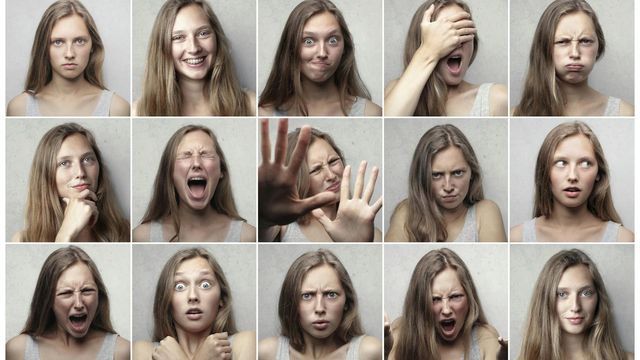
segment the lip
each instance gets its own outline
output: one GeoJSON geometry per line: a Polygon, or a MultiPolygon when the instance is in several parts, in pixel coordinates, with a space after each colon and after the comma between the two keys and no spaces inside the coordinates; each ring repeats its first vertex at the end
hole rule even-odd
{"type": "Polygon", "coordinates": [[[204,67],[207,63],[206,58],[207,60],[207,56],[196,56],[194,57],[190,57],[183,59],[182,58],[182,63],[186,66],[190,68],[200,68],[204,67]],[[199,61],[194,63],[193,60],[199,61]]]}
{"type": "Polygon", "coordinates": [[[455,50],[444,58],[444,62],[447,69],[452,75],[456,76],[461,74],[462,73],[463,63],[464,58],[463,53],[461,49],[456,49],[458,50],[455,50]],[[456,57],[458,57],[460,62],[458,68],[456,69],[450,67],[448,62],[449,60],[450,59],[456,57]]]}
{"type": "Polygon", "coordinates": [[[447,203],[448,202],[455,202],[457,200],[458,196],[459,195],[444,195],[446,196],[442,196],[442,198],[443,202],[447,203]]]}
{"type": "Polygon", "coordinates": [[[581,192],[581,189],[577,187],[568,187],[563,189],[563,193],[568,197],[571,198],[575,198],[579,196],[581,192]]]}
{"type": "Polygon", "coordinates": [[[340,187],[341,183],[340,181],[337,181],[325,189],[325,191],[338,192],[340,191],[340,187]]]}
{"type": "Polygon", "coordinates": [[[318,320],[311,323],[314,329],[322,331],[322,330],[326,330],[329,327],[330,323],[329,321],[325,320],[318,320]]]}
{"type": "Polygon", "coordinates": [[[201,200],[206,199],[208,186],[209,184],[208,177],[204,175],[196,174],[198,175],[191,175],[186,178],[186,187],[187,193],[190,199],[198,201],[201,200]],[[205,182],[205,187],[201,195],[199,196],[193,193],[189,185],[189,179],[199,178],[204,180],[205,182]]]}
{"type": "Polygon", "coordinates": [[[65,69],[74,69],[79,65],[75,63],[66,63],[61,66],[65,69]]]}
{"type": "Polygon", "coordinates": [[[584,317],[572,317],[570,318],[565,318],[570,324],[575,325],[581,325],[584,321],[584,317]]]}
{"type": "Polygon", "coordinates": [[[329,68],[331,64],[327,62],[323,61],[311,61],[310,64],[315,67],[317,68],[324,69],[329,68]]]}
{"type": "Polygon", "coordinates": [[[72,188],[78,191],[82,191],[90,188],[90,184],[84,183],[83,184],[79,184],[72,186],[72,188]]]}
{"type": "Polygon", "coordinates": [[[185,313],[187,319],[192,320],[197,320],[201,319],[204,315],[203,311],[201,309],[197,308],[190,308],[192,309],[188,309],[185,313]]]}
{"type": "Polygon", "coordinates": [[[84,333],[87,328],[88,328],[88,324],[90,324],[88,314],[86,313],[80,313],[76,314],[73,314],[69,315],[68,322],[71,329],[75,332],[80,333],[84,333]],[[79,323],[75,323],[71,321],[71,317],[75,317],[76,316],[83,316],[85,317],[84,321],[83,321],[79,323]]]}
{"type": "Polygon", "coordinates": [[[443,319],[438,322],[443,337],[447,340],[451,340],[455,339],[456,331],[456,326],[457,322],[456,319],[452,318],[447,318],[449,319],[443,319]],[[445,330],[443,324],[441,322],[445,320],[452,320],[454,321],[453,326],[450,330],[445,330]]]}
{"type": "Polygon", "coordinates": [[[583,70],[584,69],[584,65],[575,63],[573,63],[565,66],[565,68],[569,71],[578,72],[583,70]]]}

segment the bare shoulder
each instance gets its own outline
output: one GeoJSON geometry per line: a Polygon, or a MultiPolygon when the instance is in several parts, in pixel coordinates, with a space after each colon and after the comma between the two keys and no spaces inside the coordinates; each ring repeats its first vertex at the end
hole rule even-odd
{"type": "Polygon", "coordinates": [[[25,352],[27,337],[30,335],[24,334],[20,334],[10,339],[6,344],[6,360],[12,360],[23,359],[24,353],[25,352]]]}
{"type": "Polygon", "coordinates": [[[131,107],[131,115],[133,116],[137,116],[139,115],[138,111],[139,99],[135,100],[134,100],[131,107]]]}
{"type": "Polygon", "coordinates": [[[259,341],[258,347],[258,360],[270,360],[275,359],[278,349],[279,340],[278,337],[269,337],[259,341]]]}
{"type": "Polygon", "coordinates": [[[26,116],[26,108],[27,100],[29,95],[25,91],[10,100],[7,106],[7,116],[26,116]]]}
{"type": "Polygon", "coordinates": [[[133,229],[133,241],[136,242],[149,242],[150,240],[150,230],[151,224],[149,223],[144,223],[137,226],[133,229]]]}
{"type": "Polygon", "coordinates": [[[634,240],[634,233],[625,227],[624,226],[620,226],[618,233],[618,242],[633,242],[634,240]]]}
{"type": "Polygon", "coordinates": [[[243,222],[241,231],[240,240],[242,242],[256,242],[256,231],[255,227],[251,225],[246,222],[243,222]]]}
{"type": "Polygon", "coordinates": [[[509,238],[510,242],[522,242],[523,240],[523,232],[524,224],[521,224],[514,226],[510,229],[510,233],[509,238]]]}
{"type": "Polygon", "coordinates": [[[24,238],[25,230],[20,230],[13,235],[11,239],[11,242],[22,242],[24,238]]]}
{"type": "Polygon", "coordinates": [[[500,216],[501,218],[501,213],[499,208],[495,202],[488,199],[484,199],[476,203],[476,207],[477,215],[484,218],[491,217],[500,216]]]}
{"type": "Polygon", "coordinates": [[[114,93],[111,103],[109,112],[111,116],[129,116],[131,111],[129,103],[125,99],[114,93]]]}
{"type": "Polygon", "coordinates": [[[633,116],[634,114],[634,106],[627,102],[623,100],[622,100],[620,104],[620,116],[633,116]]]}
{"type": "Polygon", "coordinates": [[[275,107],[271,106],[260,106],[258,109],[258,115],[261,116],[273,116],[275,112],[275,107]]]}
{"type": "Polygon", "coordinates": [[[408,210],[407,199],[403,199],[395,208],[390,220],[390,225],[385,237],[385,242],[404,242],[408,241],[404,229],[408,214],[408,210]]]}
{"type": "Polygon", "coordinates": [[[371,336],[364,336],[360,344],[359,349],[359,360],[380,360],[382,353],[382,345],[379,339],[371,336]]]}
{"type": "Polygon", "coordinates": [[[241,331],[234,335],[232,350],[233,359],[240,360],[254,360],[256,353],[256,345],[255,336],[256,336],[254,331],[241,331]]]}
{"type": "Polygon", "coordinates": [[[633,360],[634,358],[634,353],[628,352],[626,354],[626,359],[629,360],[633,360]]]}
{"type": "Polygon", "coordinates": [[[255,92],[247,89],[243,90],[243,91],[246,95],[249,101],[249,112],[246,116],[255,116],[256,114],[256,96],[255,92]]]}
{"type": "Polygon", "coordinates": [[[492,116],[508,116],[508,91],[506,85],[502,84],[495,84],[491,86],[489,97],[490,97],[490,110],[492,116]]]}
{"type": "Polygon", "coordinates": [[[495,328],[490,325],[486,324],[487,325],[482,325],[477,328],[477,334],[478,342],[483,358],[496,359],[500,350],[501,345],[498,341],[499,336],[495,328]]]}
{"type": "Polygon", "coordinates": [[[394,79],[390,81],[389,82],[385,88],[385,94],[384,92],[385,97],[391,92],[397,83],[398,81],[398,79],[394,79]]]}
{"type": "Polygon", "coordinates": [[[116,341],[115,356],[115,360],[127,360],[131,358],[130,343],[129,341],[120,336],[118,336],[116,341]]]}
{"type": "Polygon", "coordinates": [[[153,343],[148,341],[135,341],[133,344],[133,360],[151,360],[154,349],[153,343]]]}
{"type": "Polygon", "coordinates": [[[372,102],[372,101],[368,99],[366,100],[365,109],[365,116],[381,116],[382,114],[382,108],[378,105],[372,102]]]}

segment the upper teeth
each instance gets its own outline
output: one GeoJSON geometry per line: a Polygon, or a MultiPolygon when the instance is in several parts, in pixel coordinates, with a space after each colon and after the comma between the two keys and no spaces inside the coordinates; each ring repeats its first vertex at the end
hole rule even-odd
{"type": "Polygon", "coordinates": [[[192,177],[194,178],[190,178],[189,180],[206,180],[202,177],[192,177]]]}
{"type": "Polygon", "coordinates": [[[204,57],[199,57],[201,58],[193,58],[183,60],[185,61],[189,64],[194,65],[201,63],[204,61],[204,57]]]}

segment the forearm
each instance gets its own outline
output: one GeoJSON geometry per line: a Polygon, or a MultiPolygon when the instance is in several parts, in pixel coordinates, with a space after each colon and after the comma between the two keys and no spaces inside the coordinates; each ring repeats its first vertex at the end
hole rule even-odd
{"type": "Polygon", "coordinates": [[[417,106],[421,94],[429,78],[432,74],[439,60],[432,55],[425,54],[425,50],[419,48],[416,52],[405,70],[393,87],[388,90],[385,96],[385,116],[412,116],[417,106]]]}

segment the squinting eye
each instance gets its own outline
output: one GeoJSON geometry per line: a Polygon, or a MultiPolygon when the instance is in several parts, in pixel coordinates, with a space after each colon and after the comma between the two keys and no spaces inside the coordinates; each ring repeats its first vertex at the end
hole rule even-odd
{"type": "Polygon", "coordinates": [[[581,39],[580,42],[581,44],[586,45],[590,45],[594,43],[595,42],[591,39],[581,39]]]}
{"type": "Polygon", "coordinates": [[[176,35],[172,36],[171,40],[174,41],[179,41],[184,40],[185,36],[183,35],[176,35]]]}
{"type": "Polygon", "coordinates": [[[440,297],[433,297],[432,299],[432,303],[436,304],[441,302],[442,300],[442,298],[440,297]]]}
{"type": "Polygon", "coordinates": [[[560,45],[564,45],[569,44],[570,41],[567,39],[561,39],[563,40],[558,40],[554,43],[560,45]]]}
{"type": "Polygon", "coordinates": [[[443,176],[442,175],[441,173],[432,173],[432,179],[437,180],[435,179],[439,179],[443,176]]]}
{"type": "Polygon", "coordinates": [[[182,291],[186,289],[186,285],[182,283],[179,283],[175,284],[175,288],[174,286],[175,291],[182,291]]]}

